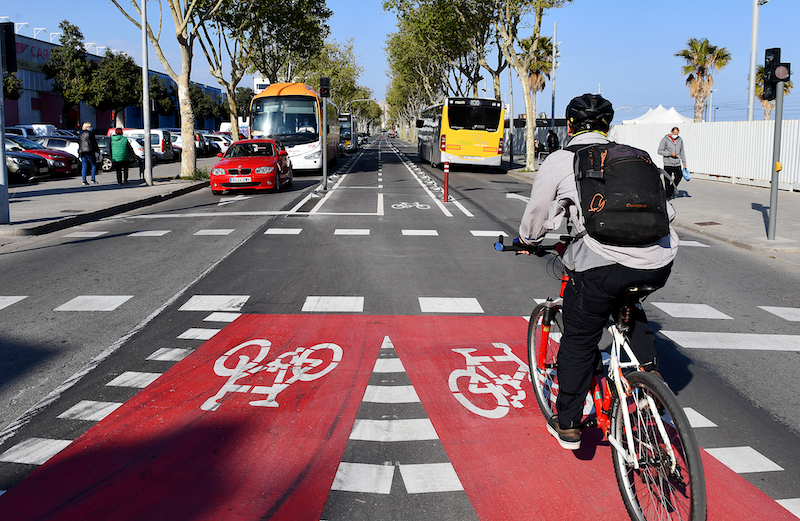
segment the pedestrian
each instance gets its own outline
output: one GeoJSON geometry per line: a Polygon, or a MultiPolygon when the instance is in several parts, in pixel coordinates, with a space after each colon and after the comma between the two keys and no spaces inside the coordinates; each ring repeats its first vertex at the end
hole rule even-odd
{"type": "Polygon", "coordinates": [[[560,145],[558,136],[553,130],[549,130],[548,133],[547,140],[548,152],[551,153],[558,149],[560,145]]]}
{"type": "MultiPolygon", "coordinates": [[[[559,389],[556,414],[549,420],[547,428],[563,448],[577,450],[580,446],[582,408],[600,357],[598,345],[609,316],[617,311],[626,288],[639,285],[665,286],[679,245],[678,234],[668,225],[667,233],[655,242],[643,245],[619,246],[604,243],[592,236],[586,227],[575,174],[576,151],[594,146],[603,146],[611,144],[607,134],[614,115],[613,104],[599,95],[585,94],[573,99],[566,108],[567,134],[571,138],[566,149],[551,153],[539,168],[519,229],[520,237],[514,241],[532,245],[540,243],[548,233],[557,230],[566,216],[568,220],[567,230],[574,239],[569,245],[563,257],[564,266],[570,271],[569,284],[564,288],[562,315],[564,327],[557,362],[559,389]]],[[[658,368],[654,335],[640,306],[632,309],[631,337],[634,353],[645,370],[657,372],[658,368]]],[[[667,216],[671,219],[675,214],[671,204],[664,200],[667,216]]],[[[646,228],[649,221],[640,223],[646,228]]]]}
{"type": "Polygon", "coordinates": [[[667,186],[667,197],[672,199],[677,191],[677,187],[682,177],[682,165],[686,168],[686,160],[683,142],[679,135],[680,132],[678,127],[673,127],[670,133],[665,136],[661,141],[658,148],[658,154],[663,156],[664,170],[669,174],[672,184],[667,186]]]}
{"type": "Polygon", "coordinates": [[[99,147],[92,131],[92,124],[88,122],[83,122],[82,129],[78,137],[79,149],[79,154],[82,164],[82,177],[83,185],[88,186],[86,175],[91,165],[91,182],[97,185],[96,177],[97,167],[96,154],[99,153],[99,147]]]}
{"type": "Polygon", "coordinates": [[[116,170],[117,184],[128,184],[129,165],[132,152],[128,139],[124,136],[121,128],[117,128],[114,135],[111,138],[111,153],[112,161],[116,170]]]}

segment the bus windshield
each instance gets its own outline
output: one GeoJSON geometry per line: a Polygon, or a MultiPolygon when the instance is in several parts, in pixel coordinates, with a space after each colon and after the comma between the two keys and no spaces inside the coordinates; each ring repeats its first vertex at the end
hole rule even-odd
{"type": "Polygon", "coordinates": [[[319,140],[318,129],[318,118],[316,106],[316,99],[308,96],[281,96],[258,98],[253,101],[252,112],[251,132],[256,132],[263,137],[275,137],[288,144],[310,143],[319,140]]]}
{"type": "Polygon", "coordinates": [[[485,130],[491,132],[497,132],[500,122],[501,111],[500,107],[494,107],[483,105],[476,106],[466,105],[451,105],[448,108],[448,119],[450,128],[456,130],[468,129],[469,130],[485,130]]]}

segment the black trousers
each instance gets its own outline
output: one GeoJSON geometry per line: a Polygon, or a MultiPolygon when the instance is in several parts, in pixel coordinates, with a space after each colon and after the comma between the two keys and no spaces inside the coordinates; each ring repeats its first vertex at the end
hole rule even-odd
{"type": "MultiPolygon", "coordinates": [[[[570,282],[565,289],[562,313],[564,328],[557,360],[558,365],[559,393],[556,404],[561,428],[574,428],[580,423],[584,401],[590,389],[591,380],[600,360],[598,345],[609,316],[617,312],[622,303],[622,296],[627,288],[638,285],[664,286],[671,270],[671,264],[654,270],[638,270],[615,264],[572,274],[570,282]]],[[[634,352],[641,364],[657,369],[657,362],[654,334],[648,325],[645,313],[639,305],[632,309],[631,341],[634,352]]]]}
{"type": "Polygon", "coordinates": [[[664,169],[669,175],[673,182],[671,187],[669,184],[666,188],[666,194],[668,198],[672,198],[677,191],[677,187],[681,179],[683,179],[682,170],[680,166],[665,166],[664,169]]]}
{"type": "Polygon", "coordinates": [[[118,184],[123,184],[123,174],[124,176],[124,182],[127,183],[128,182],[129,166],[129,161],[115,161],[114,164],[116,171],[116,175],[118,184]]]}

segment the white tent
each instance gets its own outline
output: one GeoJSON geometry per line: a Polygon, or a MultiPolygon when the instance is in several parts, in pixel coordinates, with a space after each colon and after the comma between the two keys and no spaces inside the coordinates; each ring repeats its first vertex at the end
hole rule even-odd
{"type": "Polygon", "coordinates": [[[678,113],[674,108],[666,109],[660,104],[656,109],[650,109],[643,115],[631,120],[623,120],[623,124],[655,124],[662,123],[677,124],[692,123],[693,119],[687,118],[678,113]]]}

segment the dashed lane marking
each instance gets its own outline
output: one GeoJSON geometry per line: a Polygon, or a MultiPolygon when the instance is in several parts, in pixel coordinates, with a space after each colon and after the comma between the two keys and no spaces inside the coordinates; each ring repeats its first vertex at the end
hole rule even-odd
{"type": "Polygon", "coordinates": [[[163,361],[176,362],[181,360],[190,354],[192,351],[191,349],[177,348],[160,348],[146,358],[148,360],[163,361]]]}
{"type": "Polygon", "coordinates": [[[716,424],[692,408],[688,407],[684,407],[684,411],[689,421],[692,428],[700,428],[717,427],[717,424],[716,424]]]}
{"type": "Polygon", "coordinates": [[[0,296],[0,310],[1,310],[18,302],[28,297],[26,296],[0,296]]]}
{"type": "Polygon", "coordinates": [[[196,232],[192,235],[199,236],[226,236],[234,232],[236,229],[204,229],[196,232]]]}
{"type": "Polygon", "coordinates": [[[90,312],[101,311],[105,312],[114,310],[133,297],[130,295],[114,296],[108,295],[82,295],[76,297],[64,304],[55,308],[54,311],[77,311],[90,312]]]}
{"type": "Polygon", "coordinates": [[[404,236],[439,236],[438,230],[424,230],[420,229],[416,230],[408,230],[404,229],[401,234],[404,236]]]}
{"type": "Polygon", "coordinates": [[[728,320],[733,320],[733,318],[721,312],[706,304],[684,303],[672,303],[652,302],[652,305],[656,307],[675,318],[717,319],[728,320]]]}
{"type": "Polygon", "coordinates": [[[242,313],[222,312],[214,312],[209,315],[203,319],[204,321],[215,322],[233,322],[237,318],[242,315],[242,313]]]}
{"type": "Polygon", "coordinates": [[[709,245],[701,243],[697,241],[691,240],[680,240],[679,242],[679,246],[696,247],[710,247],[709,245]]]}
{"type": "Polygon", "coordinates": [[[659,332],[683,348],[700,349],[784,351],[800,351],[800,335],[756,334],[738,333],[702,332],[680,331],[668,331],[662,330],[659,332]]]}
{"type": "Polygon", "coordinates": [[[189,328],[184,332],[180,334],[177,338],[181,339],[196,340],[208,340],[221,331],[220,329],[212,328],[189,328]]]}
{"type": "Polygon", "coordinates": [[[107,231],[92,231],[94,232],[86,231],[77,231],[79,232],[74,232],[64,235],[64,237],[69,238],[95,238],[110,233],[107,231]]]}
{"type": "Polygon", "coordinates": [[[356,296],[308,296],[305,301],[302,310],[304,312],[355,312],[359,313],[363,312],[364,304],[364,297],[356,296]]]}
{"type": "Polygon", "coordinates": [[[788,321],[796,322],[800,321],[800,308],[785,307],[759,306],[759,308],[775,315],[788,321]]]}
{"type": "Polygon", "coordinates": [[[86,400],[81,401],[58,416],[58,418],[65,419],[72,419],[97,422],[102,420],[122,405],[120,402],[109,402],[86,400]]]}
{"type": "Polygon", "coordinates": [[[72,440],[51,439],[41,438],[29,438],[12,447],[0,455],[0,461],[15,463],[41,465],[72,443],[72,440]]]}
{"type": "Polygon", "coordinates": [[[484,313],[483,309],[480,305],[477,299],[473,298],[428,297],[419,297],[420,310],[424,313],[484,313]]]}
{"type": "Polygon", "coordinates": [[[132,371],[126,371],[113,379],[105,385],[107,386],[116,387],[145,388],[161,376],[161,373],[142,372],[132,371]]]}
{"type": "Polygon", "coordinates": [[[708,448],[704,449],[722,463],[738,474],[758,472],[764,472],[783,471],[784,469],[749,446],[742,446],[738,447],[708,448]]]}
{"type": "Polygon", "coordinates": [[[370,235],[370,229],[336,229],[333,235],[346,236],[365,236],[370,235]]]}
{"type": "Polygon", "coordinates": [[[160,237],[170,233],[171,230],[149,230],[145,231],[141,231],[132,233],[127,236],[131,237],[160,237]]]}
{"type": "Polygon", "coordinates": [[[264,235],[299,235],[303,230],[300,228],[270,228],[265,231],[264,235]]]}
{"type": "Polygon", "coordinates": [[[239,312],[250,297],[247,295],[194,295],[185,303],[179,309],[179,311],[204,311],[209,312],[213,311],[228,312],[239,312]]]}
{"type": "Polygon", "coordinates": [[[415,391],[413,386],[397,385],[390,386],[380,385],[368,385],[362,401],[369,403],[384,403],[388,404],[397,403],[420,403],[419,398],[415,391]]]}

